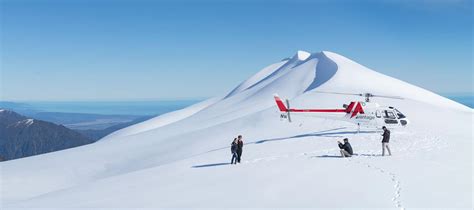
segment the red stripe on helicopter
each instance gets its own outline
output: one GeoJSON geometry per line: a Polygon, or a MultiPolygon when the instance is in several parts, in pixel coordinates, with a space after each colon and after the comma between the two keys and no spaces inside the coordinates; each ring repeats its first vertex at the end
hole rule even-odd
{"type": "Polygon", "coordinates": [[[351,102],[346,109],[346,113],[350,113],[354,107],[355,103],[356,102],[351,102]]]}
{"type": "Polygon", "coordinates": [[[346,110],[344,109],[290,109],[287,111],[292,112],[346,112],[346,110]]]}
{"type": "MultiPolygon", "coordinates": [[[[364,114],[364,111],[362,107],[360,102],[358,102],[356,106],[351,115],[351,118],[355,117],[358,113],[364,114]]],[[[354,103],[353,101],[351,104],[354,103]]]]}

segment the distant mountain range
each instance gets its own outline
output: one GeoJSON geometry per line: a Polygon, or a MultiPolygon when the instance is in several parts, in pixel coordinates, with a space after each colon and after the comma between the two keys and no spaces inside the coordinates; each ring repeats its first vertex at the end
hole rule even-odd
{"type": "Polygon", "coordinates": [[[50,122],[28,118],[12,111],[0,109],[0,158],[3,160],[9,160],[36,155],[56,151],[93,143],[95,139],[87,137],[73,130],[67,128],[62,125],[58,125],[50,122]]]}
{"type": "Polygon", "coordinates": [[[147,120],[153,117],[149,116],[142,116],[144,117],[139,117],[129,122],[120,123],[120,124],[113,125],[104,129],[72,129],[94,140],[98,140],[104,137],[113,132],[127,127],[147,120]]]}
{"type": "Polygon", "coordinates": [[[113,132],[137,123],[139,123],[151,118],[150,116],[124,116],[66,113],[58,113],[46,112],[32,113],[28,116],[24,116],[13,111],[4,109],[0,109],[0,161],[10,160],[25,157],[56,151],[84,145],[92,143],[113,132]],[[80,121],[89,122],[90,125],[76,126],[68,126],[67,123],[72,123],[80,121]],[[88,127],[96,129],[79,129],[88,127]]]}
{"type": "MultiPolygon", "coordinates": [[[[100,130],[105,129],[113,126],[134,121],[142,116],[124,115],[106,115],[98,114],[76,113],[48,112],[36,112],[38,113],[24,114],[24,115],[32,118],[55,123],[63,125],[68,128],[75,130],[89,130],[87,129],[100,130]]],[[[21,112],[18,113],[22,114],[21,112]]]]}

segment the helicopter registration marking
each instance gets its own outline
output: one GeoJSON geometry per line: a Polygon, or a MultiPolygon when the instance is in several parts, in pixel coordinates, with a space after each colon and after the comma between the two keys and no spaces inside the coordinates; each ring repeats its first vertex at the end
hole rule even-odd
{"type": "Polygon", "coordinates": [[[355,119],[363,119],[372,120],[376,118],[372,116],[371,116],[360,115],[355,117],[357,118],[355,119]]]}

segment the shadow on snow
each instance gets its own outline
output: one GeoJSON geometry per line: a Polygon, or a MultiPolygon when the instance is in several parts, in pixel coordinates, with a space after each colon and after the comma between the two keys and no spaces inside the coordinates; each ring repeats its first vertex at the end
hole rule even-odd
{"type": "Polygon", "coordinates": [[[377,131],[339,131],[338,130],[344,129],[347,127],[339,127],[341,128],[337,128],[313,133],[304,134],[288,137],[277,138],[260,140],[255,142],[250,142],[249,144],[253,143],[254,144],[259,144],[267,142],[276,141],[289,140],[298,138],[309,137],[342,137],[340,138],[345,137],[341,135],[354,134],[362,134],[373,133],[377,133],[377,131]],[[335,131],[339,132],[333,132],[335,131]]]}
{"type": "MultiPolygon", "coordinates": [[[[261,144],[263,143],[277,141],[292,140],[300,138],[309,137],[345,137],[342,135],[354,134],[358,134],[377,133],[377,131],[338,131],[348,127],[341,127],[327,130],[325,130],[311,133],[303,134],[287,137],[276,138],[259,140],[257,141],[245,143],[244,145],[255,144],[261,144]]],[[[211,164],[197,165],[191,167],[193,168],[199,168],[214,167],[219,166],[230,165],[230,163],[215,163],[211,164]]],[[[324,155],[320,156],[312,156],[319,158],[340,158],[340,156],[330,155],[324,155]]],[[[230,148],[228,147],[223,147],[208,151],[204,153],[198,154],[199,155],[207,153],[221,150],[230,148]]],[[[354,154],[354,156],[379,156],[372,154],[354,154]]]]}
{"type": "Polygon", "coordinates": [[[193,168],[199,168],[214,167],[219,166],[230,165],[230,163],[214,163],[212,164],[197,165],[191,167],[193,168]]]}
{"type": "MultiPolygon", "coordinates": [[[[380,157],[383,155],[379,154],[358,154],[356,153],[351,156],[353,157],[380,157]]],[[[317,156],[311,156],[311,158],[342,158],[342,156],[340,155],[321,155],[317,156]]]]}

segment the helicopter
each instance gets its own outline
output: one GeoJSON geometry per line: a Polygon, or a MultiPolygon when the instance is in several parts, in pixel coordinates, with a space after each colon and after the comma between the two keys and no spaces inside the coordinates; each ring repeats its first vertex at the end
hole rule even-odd
{"type": "Polygon", "coordinates": [[[403,98],[396,96],[390,96],[376,95],[369,93],[360,93],[362,94],[352,93],[324,92],[317,91],[320,93],[361,96],[361,97],[365,97],[365,101],[353,101],[348,104],[343,104],[341,109],[300,109],[290,108],[290,104],[289,100],[285,99],[286,105],[283,101],[277,94],[273,95],[278,108],[281,113],[280,118],[287,119],[291,124],[291,114],[296,114],[306,116],[345,121],[356,124],[359,131],[361,126],[367,127],[378,128],[384,126],[392,128],[400,127],[404,127],[408,125],[410,121],[408,119],[403,113],[394,107],[390,106],[382,106],[376,102],[371,102],[371,98],[376,97],[396,99],[403,100],[403,98]]]}

